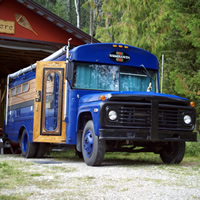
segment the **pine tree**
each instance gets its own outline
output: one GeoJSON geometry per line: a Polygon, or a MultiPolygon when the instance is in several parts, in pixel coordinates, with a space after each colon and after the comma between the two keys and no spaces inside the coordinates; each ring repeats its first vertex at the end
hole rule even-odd
{"type": "Polygon", "coordinates": [[[174,0],[169,4],[169,8],[173,11],[170,16],[170,30],[168,34],[167,39],[164,44],[163,50],[166,51],[167,56],[166,77],[166,81],[173,83],[170,88],[174,93],[188,98],[195,101],[198,114],[200,113],[200,95],[199,97],[200,91],[199,87],[200,81],[200,41],[199,37],[200,33],[200,2],[193,0],[174,0]]]}
{"type": "Polygon", "coordinates": [[[200,91],[199,87],[200,83],[200,14],[200,1],[192,0],[130,0],[113,1],[111,0],[104,0],[103,2],[102,11],[105,24],[106,25],[97,27],[97,39],[103,42],[119,42],[128,44],[145,49],[153,53],[161,60],[161,54],[165,53],[164,84],[164,92],[175,94],[188,98],[195,101],[198,116],[200,112],[200,91]]]}

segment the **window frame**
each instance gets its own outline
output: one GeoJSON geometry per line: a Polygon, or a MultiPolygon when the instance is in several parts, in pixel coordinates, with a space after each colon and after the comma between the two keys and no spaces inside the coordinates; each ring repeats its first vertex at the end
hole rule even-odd
{"type": "MultiPolygon", "coordinates": [[[[80,62],[74,62],[74,73],[72,81],[72,87],[73,89],[88,90],[105,91],[118,92],[122,92],[121,88],[120,87],[120,82],[121,80],[120,75],[124,73],[124,74],[127,72],[121,72],[122,70],[120,69],[125,68],[134,68],[143,69],[138,67],[132,66],[133,67],[129,66],[119,65],[99,63],[80,62]],[[119,68],[119,78],[118,85],[119,83],[118,90],[108,90],[98,89],[88,88],[84,88],[74,87],[75,83],[76,77],[75,79],[76,74],[75,69],[76,71],[77,64],[84,64],[93,65],[91,64],[102,66],[102,65],[106,66],[104,65],[111,66],[115,66],[119,68]]],[[[154,75],[156,77],[151,77],[154,79],[155,83],[154,82],[155,86],[155,93],[158,93],[159,91],[159,80],[158,75],[159,77],[158,71],[153,69],[147,69],[147,71],[151,71],[150,73],[151,75],[151,72],[155,72],[154,75]]],[[[149,76],[145,73],[143,74],[135,74],[136,76],[147,77],[149,76]]],[[[135,91],[138,92],[143,92],[141,91],[135,91]]],[[[130,74],[132,74],[131,72],[130,74]]]]}
{"type": "Polygon", "coordinates": [[[25,83],[20,84],[12,88],[10,88],[10,96],[12,97],[17,96],[24,93],[28,92],[30,89],[30,83],[29,82],[25,82],[25,83]],[[23,90],[23,86],[25,85],[28,84],[27,88],[24,92],[23,90]],[[17,89],[20,88],[20,90],[17,94],[17,89]],[[14,94],[11,92],[14,91],[14,94]]]}

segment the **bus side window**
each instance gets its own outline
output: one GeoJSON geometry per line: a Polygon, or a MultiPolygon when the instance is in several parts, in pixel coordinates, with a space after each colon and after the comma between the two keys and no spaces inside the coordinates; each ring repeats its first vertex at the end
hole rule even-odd
{"type": "Polygon", "coordinates": [[[20,85],[16,87],[16,95],[17,95],[21,93],[21,85],[20,85]]]}
{"type": "Polygon", "coordinates": [[[26,84],[25,82],[22,86],[22,92],[27,92],[29,88],[29,86],[28,81],[26,84]]]}
{"type": "Polygon", "coordinates": [[[11,97],[15,95],[15,88],[12,88],[11,91],[11,97]]]}

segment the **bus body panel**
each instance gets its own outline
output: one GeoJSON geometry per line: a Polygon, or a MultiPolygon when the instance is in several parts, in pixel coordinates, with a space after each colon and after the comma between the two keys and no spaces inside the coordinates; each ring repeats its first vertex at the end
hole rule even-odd
{"type": "Polygon", "coordinates": [[[158,66],[159,64],[157,58],[152,54],[142,49],[134,47],[128,45],[116,44],[117,46],[121,45],[122,47],[123,48],[116,47],[112,47],[114,46],[110,43],[106,43],[108,44],[94,44],[79,46],[75,48],[70,51],[70,60],[77,61],[88,62],[97,63],[112,64],[116,64],[116,62],[110,59],[109,55],[114,52],[118,51],[123,52],[130,56],[129,60],[125,62],[120,62],[121,65],[134,67],[141,67],[141,65],[143,65],[147,68],[151,69],[158,70],[158,66]],[[127,50],[125,47],[126,45],[128,48],[127,50]]]}

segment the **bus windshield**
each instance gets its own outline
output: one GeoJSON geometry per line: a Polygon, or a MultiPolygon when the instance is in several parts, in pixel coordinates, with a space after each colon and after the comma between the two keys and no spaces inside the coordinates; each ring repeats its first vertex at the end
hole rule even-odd
{"type": "Polygon", "coordinates": [[[112,65],[95,64],[83,63],[76,63],[75,65],[73,83],[73,88],[82,89],[102,90],[105,91],[147,91],[147,89],[150,85],[149,91],[158,92],[157,75],[157,71],[143,68],[112,65]]]}

